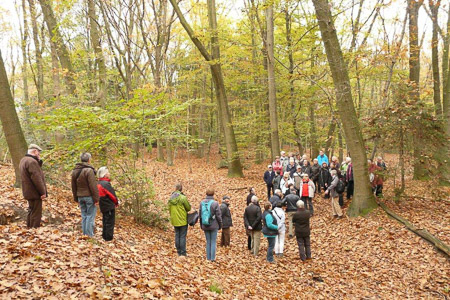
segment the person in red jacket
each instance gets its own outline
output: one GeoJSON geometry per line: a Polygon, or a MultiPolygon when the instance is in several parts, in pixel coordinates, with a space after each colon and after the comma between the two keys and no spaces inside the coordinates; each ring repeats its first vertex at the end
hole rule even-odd
{"type": "Polygon", "coordinates": [[[102,221],[103,227],[102,236],[105,241],[111,241],[113,238],[115,222],[115,209],[118,205],[118,199],[115,193],[115,191],[110,182],[110,175],[109,170],[105,167],[101,167],[98,171],[98,175],[99,177],[97,186],[99,191],[99,196],[100,198],[99,205],[103,216],[102,221]]]}

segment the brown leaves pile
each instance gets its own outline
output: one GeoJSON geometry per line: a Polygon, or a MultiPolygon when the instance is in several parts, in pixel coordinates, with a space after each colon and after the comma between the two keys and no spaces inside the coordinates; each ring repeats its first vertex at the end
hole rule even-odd
{"type": "MultiPolygon", "coordinates": [[[[153,178],[157,196],[161,200],[167,201],[175,181],[183,181],[185,195],[196,210],[208,187],[215,187],[217,201],[225,194],[231,196],[231,207],[234,225],[232,229],[232,247],[228,249],[218,247],[216,263],[206,262],[204,235],[198,225],[189,228],[187,242],[188,258],[178,258],[174,246],[172,228],[166,232],[134,224],[131,219],[119,213],[116,220],[115,238],[111,243],[101,240],[101,213],[96,218],[97,231],[93,240],[80,235],[80,213],[69,192],[57,187],[50,187],[50,196],[43,206],[46,211],[44,227],[28,230],[23,220],[0,227],[0,294],[6,298],[86,298],[111,299],[115,298],[202,299],[222,298],[227,299],[269,298],[288,299],[311,298],[317,299],[342,298],[420,298],[443,298],[449,295],[449,263],[445,256],[435,251],[433,247],[410,232],[378,210],[366,218],[332,220],[329,200],[315,197],[315,215],[311,221],[312,231],[311,237],[313,261],[305,264],[298,260],[298,252],[295,239],[286,239],[285,254],[274,266],[265,262],[267,242],[263,237],[259,257],[252,257],[246,248],[247,239],[245,235],[242,216],[248,191],[231,189],[254,186],[260,199],[265,199],[266,191],[262,178],[264,164],[245,171],[246,179],[227,179],[225,170],[216,170],[214,163],[205,164],[204,160],[178,158],[174,168],[149,160],[146,167],[153,178]],[[188,173],[191,166],[194,173],[188,173]]],[[[0,207],[7,202],[23,209],[27,206],[20,193],[11,187],[14,175],[12,169],[2,166],[0,170],[0,207]]],[[[425,204],[433,213],[428,219],[436,233],[448,236],[448,207],[433,202],[425,204]]],[[[402,211],[408,207],[398,207],[402,211]]],[[[417,214],[424,217],[423,211],[417,214]]]]}

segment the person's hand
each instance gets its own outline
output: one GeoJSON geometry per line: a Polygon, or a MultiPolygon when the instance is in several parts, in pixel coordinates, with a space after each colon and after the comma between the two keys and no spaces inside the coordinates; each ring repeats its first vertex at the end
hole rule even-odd
{"type": "Polygon", "coordinates": [[[328,189],[327,192],[326,190],[324,194],[327,195],[328,193],[328,189]]]}
{"type": "Polygon", "coordinates": [[[46,199],[48,197],[45,195],[41,195],[40,198],[42,200],[46,199]]]}
{"type": "Polygon", "coordinates": [[[248,226],[248,230],[252,230],[252,226],[248,226]]]}

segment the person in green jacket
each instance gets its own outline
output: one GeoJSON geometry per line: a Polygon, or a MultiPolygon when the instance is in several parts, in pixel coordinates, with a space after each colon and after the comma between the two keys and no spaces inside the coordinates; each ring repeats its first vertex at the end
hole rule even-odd
{"type": "Polygon", "coordinates": [[[175,245],[179,256],[186,256],[186,239],[188,227],[187,218],[187,213],[191,210],[191,206],[186,197],[182,192],[182,186],[180,182],[175,185],[175,190],[172,194],[168,203],[170,215],[170,223],[174,226],[175,234],[175,245]]]}

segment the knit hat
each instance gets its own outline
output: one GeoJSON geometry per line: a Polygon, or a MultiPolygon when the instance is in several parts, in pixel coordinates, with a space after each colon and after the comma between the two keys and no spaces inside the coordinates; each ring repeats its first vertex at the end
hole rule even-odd
{"type": "Polygon", "coordinates": [[[98,177],[101,178],[105,177],[108,172],[109,174],[109,171],[107,167],[105,166],[104,166],[98,169],[98,177]]]}
{"type": "Polygon", "coordinates": [[[40,151],[42,151],[42,148],[35,144],[31,144],[28,146],[28,150],[35,150],[33,149],[40,151]]]}

